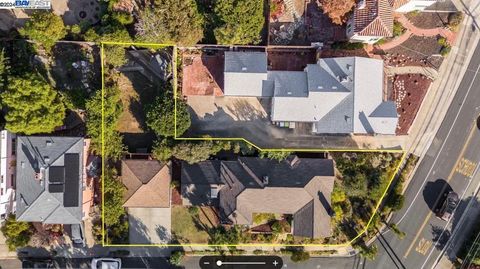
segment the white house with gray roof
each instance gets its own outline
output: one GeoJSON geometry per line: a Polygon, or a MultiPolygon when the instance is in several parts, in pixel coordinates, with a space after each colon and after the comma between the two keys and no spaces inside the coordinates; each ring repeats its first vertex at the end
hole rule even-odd
{"type": "Polygon", "coordinates": [[[80,137],[49,137],[18,136],[17,141],[17,162],[16,172],[17,176],[16,189],[16,219],[20,221],[35,222],[40,222],[48,224],[80,224],[83,218],[82,205],[83,153],[84,139],[80,137]]]}
{"type": "Polygon", "coordinates": [[[267,61],[266,52],[230,52],[225,52],[225,96],[241,96],[272,97],[272,108],[270,114],[272,122],[292,126],[299,122],[306,123],[312,123],[312,132],[324,134],[395,134],[398,118],[394,101],[384,101],[384,82],[383,61],[375,59],[360,57],[344,57],[319,59],[316,64],[308,64],[304,71],[267,71],[267,61]]]}

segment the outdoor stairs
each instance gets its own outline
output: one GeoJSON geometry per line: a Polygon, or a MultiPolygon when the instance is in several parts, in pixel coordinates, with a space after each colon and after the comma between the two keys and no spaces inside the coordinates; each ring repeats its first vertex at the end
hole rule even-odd
{"type": "Polygon", "coordinates": [[[288,25],[283,29],[281,31],[283,35],[277,35],[274,39],[274,43],[280,45],[288,45],[293,38],[294,32],[305,23],[301,13],[300,15],[295,8],[294,3],[295,0],[284,0],[285,7],[286,11],[287,12],[291,13],[294,22],[288,25]]]}

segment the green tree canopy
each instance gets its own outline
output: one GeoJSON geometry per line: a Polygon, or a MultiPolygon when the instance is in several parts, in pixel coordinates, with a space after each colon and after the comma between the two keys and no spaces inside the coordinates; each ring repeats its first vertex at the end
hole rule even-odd
{"type": "Polygon", "coordinates": [[[19,29],[20,34],[27,36],[34,41],[40,43],[48,53],[55,44],[55,42],[63,38],[67,35],[67,31],[62,19],[62,18],[56,15],[52,12],[44,11],[36,11],[30,16],[30,20],[26,22],[24,27],[19,29]]]}
{"type": "Polygon", "coordinates": [[[124,186],[117,178],[115,169],[106,167],[104,176],[102,174],[102,179],[104,182],[104,191],[103,189],[104,197],[104,222],[106,226],[111,226],[119,222],[120,217],[125,214],[125,210],[123,207],[123,197],[125,190],[124,186]]]}
{"type": "Polygon", "coordinates": [[[14,251],[17,247],[23,247],[27,245],[29,241],[32,234],[32,227],[30,223],[17,221],[16,222],[15,215],[10,214],[1,228],[2,233],[6,238],[6,242],[10,251],[14,251]]]}
{"type": "Polygon", "coordinates": [[[175,126],[177,132],[177,136],[181,136],[190,127],[191,123],[190,115],[187,109],[187,105],[181,100],[177,98],[177,103],[176,116],[175,114],[175,101],[171,90],[167,90],[165,94],[159,96],[150,104],[145,107],[146,121],[147,126],[152,129],[157,136],[172,137],[175,135],[175,126]],[[176,126],[175,125],[175,115],[176,117],[176,126]]]}
{"type": "Polygon", "coordinates": [[[289,151],[260,151],[259,156],[261,158],[266,158],[274,160],[276,160],[279,162],[283,161],[284,160],[293,153],[289,151]]]}
{"type": "Polygon", "coordinates": [[[233,0],[229,1],[216,1],[215,12],[218,17],[218,21],[222,23],[213,31],[218,44],[236,44],[240,45],[251,44],[257,44],[261,42],[261,33],[265,24],[264,9],[264,0],[233,0]]]}
{"type": "Polygon", "coordinates": [[[125,149],[125,147],[122,142],[123,139],[121,135],[116,129],[119,117],[122,112],[123,107],[120,98],[119,89],[115,86],[104,88],[104,95],[102,96],[102,91],[97,91],[93,97],[86,102],[87,119],[87,133],[91,140],[91,150],[100,155],[102,152],[102,97],[104,98],[104,123],[103,127],[104,135],[104,148],[103,157],[118,160],[121,156],[125,149]]]}
{"type": "Polygon", "coordinates": [[[173,156],[178,159],[183,160],[191,164],[197,163],[201,161],[207,160],[210,156],[215,154],[222,150],[228,150],[231,148],[231,144],[229,142],[215,141],[205,141],[197,142],[183,141],[175,146],[173,149],[173,156]]]}
{"type": "Polygon", "coordinates": [[[38,133],[48,133],[53,132],[54,128],[62,125],[65,114],[65,106],[60,97],[54,89],[38,75],[31,75],[24,78],[16,77],[10,78],[5,92],[0,95],[2,104],[7,110],[6,117],[6,128],[14,133],[22,133],[28,135],[38,133]]]}
{"type": "Polygon", "coordinates": [[[135,25],[136,33],[136,38],[141,41],[151,43],[173,43],[185,46],[193,45],[199,42],[203,37],[204,18],[199,12],[197,5],[195,0],[156,0],[154,5],[146,8],[140,11],[139,21],[135,25]]]}
{"type": "MultiPolygon", "coordinates": [[[[94,42],[111,41],[119,42],[123,42],[128,43],[133,41],[124,25],[112,18],[107,15],[102,18],[102,24],[93,28],[91,28],[86,32],[84,36],[86,41],[94,42]]],[[[105,62],[113,67],[117,67],[122,65],[126,63],[125,52],[125,47],[121,45],[104,45],[104,54],[105,62]]]]}
{"type": "Polygon", "coordinates": [[[9,60],[5,55],[5,52],[3,48],[0,52],[0,88],[1,88],[5,85],[5,81],[7,76],[8,70],[10,69],[9,60]]]}

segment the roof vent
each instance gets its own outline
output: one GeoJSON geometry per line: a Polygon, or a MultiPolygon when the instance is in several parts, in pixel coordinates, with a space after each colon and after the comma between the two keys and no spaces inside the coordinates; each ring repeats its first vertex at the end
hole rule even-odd
{"type": "Polygon", "coordinates": [[[348,77],[347,76],[343,76],[341,79],[342,84],[343,83],[348,82],[348,77]]]}
{"type": "Polygon", "coordinates": [[[51,146],[52,145],[52,141],[51,140],[47,140],[46,142],[46,146],[51,146]]]}
{"type": "Polygon", "coordinates": [[[242,71],[247,71],[247,67],[242,67],[242,71]]]}
{"type": "Polygon", "coordinates": [[[269,183],[269,177],[266,175],[265,174],[262,178],[262,182],[264,186],[268,185],[269,183]]]}
{"type": "Polygon", "coordinates": [[[43,157],[45,162],[45,163],[49,163],[50,159],[49,156],[45,156],[43,157]]]}
{"type": "Polygon", "coordinates": [[[337,86],[332,86],[332,89],[335,90],[337,89],[337,86]]]}
{"type": "Polygon", "coordinates": [[[357,5],[357,9],[364,9],[366,6],[366,0],[360,0],[357,5]]]}
{"type": "Polygon", "coordinates": [[[300,162],[300,158],[298,156],[294,155],[290,155],[287,159],[287,161],[289,164],[291,168],[295,168],[300,162]]]}
{"type": "Polygon", "coordinates": [[[40,181],[44,178],[43,177],[42,173],[35,173],[35,180],[40,181]]]}
{"type": "Polygon", "coordinates": [[[352,65],[348,64],[346,66],[347,70],[351,70],[352,69],[352,65]]]}
{"type": "Polygon", "coordinates": [[[287,92],[288,95],[292,95],[292,92],[290,91],[287,92]]]}
{"type": "Polygon", "coordinates": [[[323,86],[319,86],[321,85],[317,86],[317,89],[322,90],[323,88],[323,86]]]}

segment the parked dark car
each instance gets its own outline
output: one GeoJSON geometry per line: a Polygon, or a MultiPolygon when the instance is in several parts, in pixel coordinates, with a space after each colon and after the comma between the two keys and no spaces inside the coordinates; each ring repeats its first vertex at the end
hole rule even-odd
{"type": "Polygon", "coordinates": [[[52,260],[50,259],[44,259],[32,258],[28,258],[30,259],[26,259],[22,260],[22,268],[27,269],[51,269],[55,268],[52,260]]]}
{"type": "Polygon", "coordinates": [[[453,191],[447,191],[445,192],[444,192],[443,196],[436,213],[437,217],[445,221],[449,221],[452,218],[454,211],[458,204],[459,200],[458,194],[453,191]]]}

